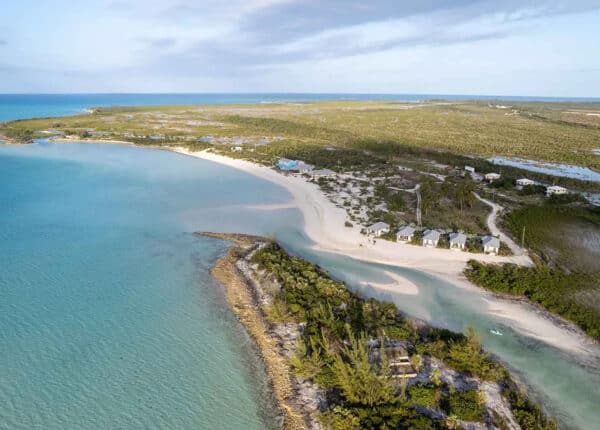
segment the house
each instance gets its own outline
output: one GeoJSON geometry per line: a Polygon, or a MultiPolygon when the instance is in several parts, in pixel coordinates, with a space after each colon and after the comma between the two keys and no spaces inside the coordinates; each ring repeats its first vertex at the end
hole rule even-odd
{"type": "Polygon", "coordinates": [[[367,233],[376,236],[374,237],[379,237],[384,234],[388,233],[390,231],[390,227],[389,224],[382,222],[378,222],[368,227],[367,228],[367,233]]]}
{"type": "Polygon", "coordinates": [[[333,171],[328,169],[316,169],[318,170],[313,170],[309,173],[313,178],[326,177],[334,176],[337,173],[333,171]]]}
{"type": "Polygon", "coordinates": [[[497,238],[493,236],[484,236],[483,235],[482,240],[483,249],[485,253],[491,253],[498,254],[500,247],[500,240],[497,238]]]}
{"type": "Polygon", "coordinates": [[[435,230],[426,230],[423,235],[422,242],[423,246],[428,246],[435,247],[437,246],[440,239],[440,232],[439,232],[435,230]]]}
{"type": "Polygon", "coordinates": [[[298,161],[296,160],[291,160],[284,158],[280,158],[276,164],[279,169],[282,170],[287,171],[291,171],[298,166],[298,161]]]}
{"type": "Polygon", "coordinates": [[[566,188],[559,186],[554,185],[552,186],[548,186],[546,189],[546,196],[549,197],[553,195],[563,195],[568,193],[568,191],[566,188]]]}
{"type": "Polygon", "coordinates": [[[452,233],[449,235],[449,239],[450,249],[457,249],[464,250],[466,242],[466,235],[462,233],[452,233]]]}
{"type": "Polygon", "coordinates": [[[412,240],[414,236],[415,229],[409,226],[404,226],[398,230],[396,235],[397,241],[404,242],[408,242],[412,240]]]}
{"type": "Polygon", "coordinates": [[[313,169],[314,166],[311,165],[303,162],[304,161],[298,161],[296,167],[295,167],[290,170],[296,171],[300,173],[310,173],[313,169]]]}
{"type": "Polygon", "coordinates": [[[465,166],[464,169],[467,172],[471,173],[471,174],[475,173],[475,168],[470,166],[465,166]]]}
{"type": "Polygon", "coordinates": [[[531,186],[535,185],[535,181],[525,178],[521,178],[516,180],[516,185],[519,187],[531,186]]]}
{"type": "Polygon", "coordinates": [[[242,151],[242,147],[240,146],[235,146],[231,148],[231,151],[234,152],[240,152],[242,151]]]}
{"type": "Polygon", "coordinates": [[[501,178],[501,175],[498,173],[488,173],[484,175],[485,179],[485,180],[491,183],[501,178]]]}

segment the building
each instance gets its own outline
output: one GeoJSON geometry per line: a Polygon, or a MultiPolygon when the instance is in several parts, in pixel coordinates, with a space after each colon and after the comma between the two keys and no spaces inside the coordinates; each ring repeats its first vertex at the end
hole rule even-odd
{"type": "Polygon", "coordinates": [[[485,180],[491,183],[501,178],[501,175],[498,173],[488,173],[484,175],[485,179],[485,180]]]}
{"type": "Polygon", "coordinates": [[[415,229],[409,226],[404,226],[398,230],[396,235],[397,241],[404,242],[408,242],[412,240],[414,236],[415,229]]]}
{"type": "Polygon", "coordinates": [[[568,191],[566,188],[559,186],[554,185],[552,186],[548,186],[546,189],[546,196],[549,197],[553,195],[563,195],[568,193],[568,191]]]}
{"type": "Polygon", "coordinates": [[[276,165],[281,170],[287,171],[291,171],[295,168],[296,168],[298,164],[298,160],[291,160],[284,158],[280,158],[282,159],[279,159],[276,165]]]}
{"type": "Polygon", "coordinates": [[[309,173],[314,170],[313,169],[314,166],[311,165],[303,162],[304,161],[298,161],[296,167],[291,170],[296,171],[300,173],[309,173]]]}
{"type": "Polygon", "coordinates": [[[471,173],[471,174],[475,173],[475,168],[470,166],[465,166],[464,169],[467,172],[471,173]]]}
{"type": "Polygon", "coordinates": [[[441,236],[439,232],[435,230],[426,230],[423,235],[422,242],[423,246],[428,246],[435,247],[437,246],[441,236]]]}
{"type": "Polygon", "coordinates": [[[234,152],[241,152],[243,148],[240,146],[235,146],[231,148],[231,151],[234,152]]]}
{"type": "Polygon", "coordinates": [[[482,240],[483,249],[485,253],[491,253],[498,254],[498,253],[500,249],[500,240],[497,238],[493,236],[484,236],[483,235],[482,240]]]}
{"type": "Polygon", "coordinates": [[[535,185],[535,181],[526,178],[516,179],[516,185],[519,187],[531,186],[535,185]]]}
{"type": "Polygon", "coordinates": [[[313,178],[326,177],[335,176],[336,174],[337,173],[329,169],[316,169],[318,170],[313,170],[309,173],[313,178]]]}
{"type": "Polygon", "coordinates": [[[367,228],[367,233],[376,236],[374,237],[379,237],[384,234],[388,233],[390,231],[390,227],[389,224],[382,222],[377,222],[367,228]]]}
{"type": "Polygon", "coordinates": [[[461,233],[452,233],[449,235],[449,239],[450,249],[457,249],[464,250],[466,244],[466,240],[467,238],[465,234],[461,233]]]}

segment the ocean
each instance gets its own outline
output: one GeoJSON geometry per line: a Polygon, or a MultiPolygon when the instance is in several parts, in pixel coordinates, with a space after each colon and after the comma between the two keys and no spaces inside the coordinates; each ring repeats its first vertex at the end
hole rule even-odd
{"type": "MultiPolygon", "coordinates": [[[[198,230],[252,233],[278,238],[289,251],[317,263],[364,295],[393,301],[408,315],[457,331],[472,325],[481,335],[485,347],[508,364],[565,429],[600,428],[599,365],[518,332],[511,321],[488,312],[484,292],[460,288],[418,271],[365,263],[312,250],[303,232],[301,214],[292,208],[269,211],[247,208],[251,205],[286,202],[290,197],[287,191],[255,177],[210,162],[165,151],[101,144],[54,144],[41,141],[32,145],[0,145],[0,429],[87,429],[104,428],[151,429],[250,429],[277,428],[277,420],[265,372],[253,344],[225,303],[221,287],[210,277],[210,266],[227,250],[224,242],[195,235],[198,230]],[[372,288],[369,283],[389,283],[385,270],[405,276],[419,287],[419,295],[408,296],[372,288]],[[489,329],[501,329],[503,336],[490,335],[489,329]]],[[[12,116],[26,116],[16,104],[12,116]]]]}

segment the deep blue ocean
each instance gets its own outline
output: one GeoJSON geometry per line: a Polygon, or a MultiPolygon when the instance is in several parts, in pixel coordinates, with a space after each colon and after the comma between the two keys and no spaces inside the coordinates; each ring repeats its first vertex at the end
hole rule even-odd
{"type": "MultiPolygon", "coordinates": [[[[227,243],[194,235],[199,230],[252,233],[276,237],[291,251],[318,263],[363,295],[394,301],[407,314],[456,331],[475,326],[486,348],[508,363],[565,428],[582,429],[600,428],[600,364],[551,346],[516,329],[516,323],[488,309],[490,297],[477,290],[459,288],[440,279],[412,270],[370,264],[312,250],[303,232],[301,214],[294,209],[260,210],[255,205],[287,202],[290,197],[286,190],[244,173],[206,161],[164,151],[114,145],[88,144],[54,144],[43,141],[30,145],[0,145],[0,430],[156,429],[269,429],[277,425],[265,372],[250,339],[226,305],[221,288],[210,275],[210,266],[226,251],[227,243]],[[386,270],[407,278],[420,288],[416,296],[375,289],[369,283],[390,283],[386,270]],[[502,329],[504,336],[490,335],[489,329],[502,329]]],[[[120,104],[146,104],[149,100],[191,103],[187,97],[207,97],[211,103],[267,101],[274,95],[146,96],[17,96],[10,108],[1,95],[3,115],[13,117],[64,115],[116,98],[120,104]]]]}
{"type": "Polygon", "coordinates": [[[253,93],[223,94],[212,94],[49,94],[45,95],[35,94],[4,94],[0,94],[0,121],[39,117],[72,115],[84,112],[86,108],[110,106],[172,105],[211,104],[235,104],[280,102],[291,101],[295,102],[333,100],[372,100],[405,101],[413,102],[436,99],[454,100],[489,99],[498,99],[512,101],[593,101],[600,102],[600,98],[567,98],[543,97],[468,95],[416,94],[304,94],[282,93],[252,94],[253,93]]]}

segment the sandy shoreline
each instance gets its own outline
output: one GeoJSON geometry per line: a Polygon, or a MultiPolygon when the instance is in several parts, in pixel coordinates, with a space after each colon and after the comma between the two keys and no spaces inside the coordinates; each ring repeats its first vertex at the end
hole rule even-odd
{"type": "MultiPolygon", "coordinates": [[[[457,286],[475,291],[482,295],[482,305],[487,307],[489,313],[503,318],[507,324],[520,333],[538,339],[556,347],[577,353],[589,353],[596,348],[594,341],[572,323],[556,324],[556,317],[544,317],[534,305],[522,301],[500,298],[486,292],[468,281],[463,273],[467,260],[474,259],[489,263],[510,262],[522,265],[532,265],[529,256],[498,256],[452,251],[444,249],[430,248],[378,240],[376,244],[369,243],[357,225],[351,228],[345,227],[344,223],[348,218],[344,209],[336,207],[315,184],[311,184],[301,177],[279,173],[273,169],[243,160],[235,159],[205,151],[191,152],[184,148],[171,148],[176,152],[225,165],[267,180],[285,188],[293,197],[291,204],[274,205],[272,209],[283,207],[296,207],[302,212],[304,219],[304,232],[314,243],[313,248],[321,251],[339,254],[363,261],[419,270],[452,283],[457,286]]],[[[371,284],[373,287],[405,294],[418,294],[418,286],[399,276],[392,277],[394,283],[385,285],[371,284]]]]}

